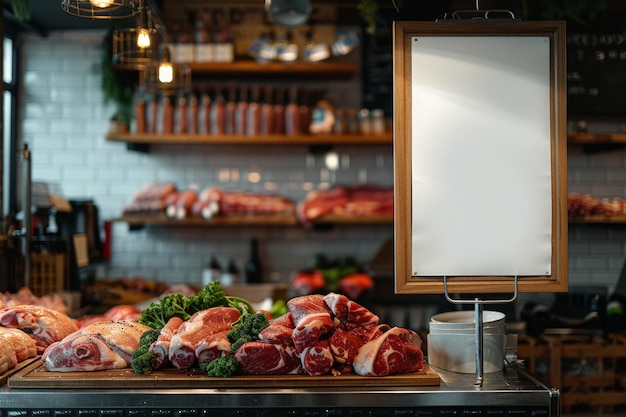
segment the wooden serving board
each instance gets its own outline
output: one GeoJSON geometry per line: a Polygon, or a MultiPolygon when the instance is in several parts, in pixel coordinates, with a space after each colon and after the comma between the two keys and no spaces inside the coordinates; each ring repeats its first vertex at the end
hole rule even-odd
{"type": "Polygon", "coordinates": [[[228,378],[210,377],[198,369],[185,370],[170,369],[155,371],[146,375],[135,374],[130,368],[114,370],[83,372],[48,372],[39,360],[8,378],[9,388],[52,389],[113,389],[148,388],[152,389],[183,388],[264,388],[355,387],[423,386],[440,384],[440,376],[426,364],[423,372],[408,374],[401,374],[382,377],[365,377],[354,374],[336,376],[274,375],[237,376],[228,378]]]}
{"type": "Polygon", "coordinates": [[[26,368],[34,362],[40,363],[39,357],[35,357],[33,358],[29,358],[25,360],[18,363],[16,367],[8,370],[0,375],[0,387],[4,386],[7,382],[10,377],[22,370],[26,368]]]}

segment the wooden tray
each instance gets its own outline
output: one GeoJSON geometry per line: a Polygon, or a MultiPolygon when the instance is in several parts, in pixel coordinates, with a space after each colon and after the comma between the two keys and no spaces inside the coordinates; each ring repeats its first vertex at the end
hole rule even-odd
{"type": "Polygon", "coordinates": [[[340,376],[270,375],[240,376],[227,378],[209,377],[199,369],[185,370],[171,369],[156,371],[146,375],[137,375],[130,368],[114,370],[86,372],[48,372],[41,361],[37,361],[9,378],[8,383],[10,388],[50,389],[114,389],[149,388],[153,389],[182,388],[263,388],[354,387],[413,386],[440,385],[440,376],[426,364],[423,372],[408,374],[401,374],[382,377],[365,377],[353,374],[340,376]]]}
{"type": "Polygon", "coordinates": [[[26,368],[34,362],[41,363],[39,357],[32,357],[34,358],[29,358],[25,360],[18,363],[16,367],[8,370],[0,375],[0,387],[4,386],[7,382],[10,377],[22,370],[26,368]]]}

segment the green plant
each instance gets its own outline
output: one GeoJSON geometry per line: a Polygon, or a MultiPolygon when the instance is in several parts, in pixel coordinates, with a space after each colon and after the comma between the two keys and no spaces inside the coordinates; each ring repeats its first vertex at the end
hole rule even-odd
{"type": "Polygon", "coordinates": [[[28,0],[6,0],[6,2],[11,8],[13,16],[18,20],[23,21],[28,21],[31,17],[30,8],[28,0]]]}
{"type": "Polygon", "coordinates": [[[127,124],[131,122],[133,115],[133,102],[134,90],[136,82],[136,74],[132,71],[124,71],[115,69],[114,66],[112,46],[112,37],[113,31],[111,28],[104,37],[101,45],[102,51],[102,55],[99,70],[101,74],[101,85],[104,95],[104,104],[114,103],[117,108],[113,119],[127,124]]]}

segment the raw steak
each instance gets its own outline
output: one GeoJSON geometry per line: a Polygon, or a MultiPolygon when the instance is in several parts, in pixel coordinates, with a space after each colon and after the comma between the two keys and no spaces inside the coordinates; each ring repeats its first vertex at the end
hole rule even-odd
{"type": "Polygon", "coordinates": [[[109,321],[95,323],[80,329],[69,335],[62,340],[51,344],[43,353],[42,358],[47,370],[60,372],[81,371],[90,371],[125,368],[130,366],[132,352],[139,347],[139,338],[143,333],[151,328],[135,322],[125,321],[109,321]]]}
{"type": "Polygon", "coordinates": [[[301,374],[301,362],[294,348],[290,346],[285,346],[267,343],[258,341],[244,343],[235,353],[235,357],[239,362],[242,372],[246,374],[264,375],[293,374],[301,374]]]}
{"type": "Polygon", "coordinates": [[[326,375],[332,368],[334,360],[327,340],[321,340],[311,347],[306,347],[300,355],[303,370],[309,375],[314,376],[326,375]]]}
{"type": "Polygon", "coordinates": [[[227,336],[228,331],[221,331],[212,335],[198,344],[195,351],[195,355],[199,364],[208,362],[219,357],[228,356],[230,353],[231,343],[227,336]]]}
{"type": "Polygon", "coordinates": [[[359,335],[365,341],[369,340],[369,337],[374,328],[379,324],[379,317],[374,314],[363,306],[343,295],[334,293],[329,293],[323,297],[325,303],[334,316],[341,324],[342,328],[351,333],[359,335]]]}
{"type": "Polygon", "coordinates": [[[397,327],[393,327],[378,338],[367,343],[360,349],[355,359],[353,366],[356,373],[363,376],[384,376],[394,374],[417,372],[423,370],[423,354],[420,348],[421,344],[421,340],[417,334],[407,329],[397,327]]]}
{"type": "Polygon", "coordinates": [[[51,344],[62,339],[78,329],[74,321],[65,314],[49,308],[31,305],[20,305],[13,307],[7,307],[0,310],[0,325],[11,328],[17,328],[27,333],[30,337],[34,339],[38,353],[42,353],[51,344]]]}
{"type": "Polygon", "coordinates": [[[171,363],[178,369],[187,369],[193,366],[196,361],[196,350],[200,344],[214,334],[219,332],[231,330],[233,324],[240,316],[239,310],[229,307],[214,307],[196,313],[182,324],[172,338],[170,343],[168,355],[171,363]]]}
{"type": "Polygon", "coordinates": [[[164,367],[168,364],[169,350],[170,343],[173,336],[184,321],[178,317],[172,317],[161,330],[157,340],[150,345],[149,350],[153,353],[154,357],[152,364],[153,369],[160,369],[164,367]]]}
{"type": "Polygon", "coordinates": [[[293,334],[294,328],[284,326],[284,325],[272,323],[267,327],[260,332],[258,336],[260,340],[269,343],[278,344],[286,346],[289,345],[293,346],[293,334]]]}
{"type": "Polygon", "coordinates": [[[321,336],[331,332],[334,328],[334,322],[329,311],[324,302],[323,296],[318,294],[314,294],[290,299],[287,303],[289,310],[292,315],[292,319],[295,326],[292,338],[297,351],[301,353],[305,348],[314,346],[321,336]]]}
{"type": "Polygon", "coordinates": [[[364,344],[360,337],[356,335],[336,327],[335,330],[329,338],[330,350],[333,356],[335,363],[343,365],[352,365],[359,350],[364,344]]]}

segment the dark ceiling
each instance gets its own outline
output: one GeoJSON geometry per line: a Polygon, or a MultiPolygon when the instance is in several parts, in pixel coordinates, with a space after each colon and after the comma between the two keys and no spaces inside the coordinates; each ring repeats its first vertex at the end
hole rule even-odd
{"type": "Polygon", "coordinates": [[[105,28],[109,27],[111,21],[101,20],[96,20],[80,18],[70,15],[64,12],[61,7],[61,0],[29,0],[31,16],[30,25],[37,29],[44,31],[79,29],[84,29],[105,28]]]}

